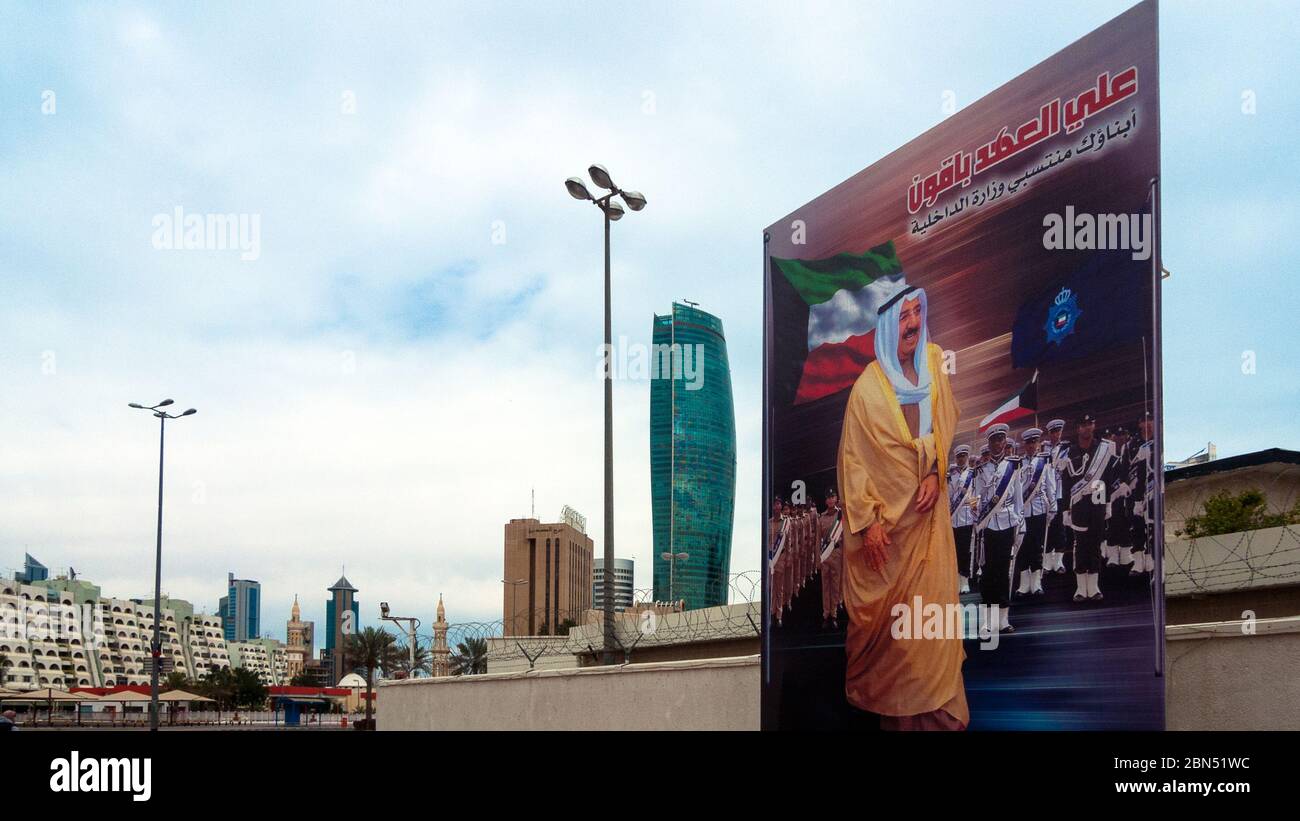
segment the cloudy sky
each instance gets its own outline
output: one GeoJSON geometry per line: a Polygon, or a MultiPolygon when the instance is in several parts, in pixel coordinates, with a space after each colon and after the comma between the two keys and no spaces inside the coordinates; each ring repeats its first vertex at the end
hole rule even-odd
{"type": "MultiPolygon", "coordinates": [[[[599,213],[568,198],[561,181],[600,161],[651,202],[614,228],[615,334],[647,343],[652,313],[689,298],[724,319],[733,368],[739,442],[734,571],[759,566],[761,228],[940,121],[948,92],[961,108],[1132,5],[1104,0],[1083,4],[971,3],[511,4],[0,4],[0,567],[17,567],[28,550],[55,569],[71,566],[118,597],[151,593],[158,438],[155,421],[125,405],[171,397],[200,414],[169,426],[164,590],[213,609],[228,571],[263,582],[263,631],[280,637],[295,592],[307,617],[323,621],[325,589],[345,567],[371,623],[380,599],[429,623],[440,591],[452,622],[500,619],[502,523],[528,513],[531,488],[543,519],[570,503],[602,534],[599,213]],[[257,215],[260,253],[155,248],[155,217],[175,211],[257,215]]],[[[1296,196],[1300,22],[1287,4],[1166,2],[1162,11],[1164,209],[1167,456],[1181,459],[1214,440],[1222,456],[1275,446],[1297,448],[1296,269],[1300,221],[1296,196]],[[1254,352],[1256,373],[1242,373],[1243,352],[1254,352]]],[[[615,383],[617,553],[637,559],[638,586],[649,586],[648,382],[615,383]]]]}

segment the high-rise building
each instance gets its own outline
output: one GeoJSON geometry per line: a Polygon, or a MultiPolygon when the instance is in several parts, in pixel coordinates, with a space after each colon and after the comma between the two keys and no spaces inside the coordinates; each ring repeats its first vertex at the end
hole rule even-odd
{"type": "MultiPolygon", "coordinates": [[[[615,557],[614,562],[614,608],[617,613],[632,608],[634,597],[634,560],[615,557]]],[[[604,604],[604,558],[597,555],[594,559],[592,585],[593,592],[592,609],[603,610],[604,604]]]]}
{"type": "Polygon", "coordinates": [[[236,579],[233,573],[228,573],[228,587],[227,596],[220,598],[218,610],[223,622],[226,642],[246,641],[258,638],[260,634],[260,583],[252,580],[236,579]]]}
{"type": "Polygon", "coordinates": [[[347,636],[355,632],[359,626],[359,606],[355,598],[356,588],[351,585],[344,574],[335,584],[328,588],[331,595],[326,604],[326,642],[325,651],[332,667],[333,683],[339,681],[348,670],[345,665],[343,647],[347,636]]]}
{"type": "Polygon", "coordinates": [[[718,318],[692,305],[673,303],[671,315],[656,315],[653,320],[650,425],[650,449],[653,520],[653,592],[656,601],[684,601],[687,610],[727,604],[735,489],[736,449],[734,408],[727,350],[722,323],[718,318]]]}
{"type": "Polygon", "coordinates": [[[543,523],[534,518],[512,519],[504,527],[504,580],[503,611],[504,635],[558,635],[567,629],[567,625],[580,623],[583,611],[591,607],[592,596],[591,579],[594,542],[577,524],[583,524],[580,517],[570,516],[567,522],[543,523]]]}
{"type": "Polygon", "coordinates": [[[14,575],[14,580],[20,583],[27,584],[33,584],[44,581],[48,579],[48,570],[44,565],[29,554],[25,554],[24,561],[24,568],[22,572],[14,575]]]}

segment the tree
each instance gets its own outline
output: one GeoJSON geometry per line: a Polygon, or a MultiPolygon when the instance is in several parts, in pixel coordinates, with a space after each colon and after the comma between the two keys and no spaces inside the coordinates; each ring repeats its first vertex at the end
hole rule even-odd
{"type": "Polygon", "coordinates": [[[313,678],[305,672],[299,672],[290,680],[290,686],[299,687],[311,687],[316,686],[313,678]]]}
{"type": "Polygon", "coordinates": [[[230,709],[234,707],[235,689],[234,675],[229,667],[214,668],[203,675],[196,684],[196,689],[199,694],[214,700],[218,711],[230,709]]]}
{"type": "Polygon", "coordinates": [[[5,679],[5,670],[13,664],[4,652],[0,652],[0,684],[2,686],[5,679]]]}
{"type": "Polygon", "coordinates": [[[234,690],[234,702],[236,706],[251,709],[259,709],[265,706],[269,691],[258,674],[241,666],[233,670],[234,690]]]}
{"type": "Polygon", "coordinates": [[[1183,530],[1175,534],[1191,539],[1275,527],[1292,524],[1300,524],[1300,499],[1289,512],[1269,513],[1267,509],[1267,500],[1263,492],[1256,488],[1248,488],[1234,494],[1224,489],[1203,501],[1201,513],[1187,518],[1183,530]]]}
{"type": "Polygon", "coordinates": [[[193,686],[191,681],[185,673],[178,671],[173,671],[167,675],[165,679],[160,683],[160,690],[164,691],[177,690],[186,690],[193,686]]]}
{"type": "Polygon", "coordinates": [[[398,661],[396,657],[397,644],[395,636],[383,630],[378,630],[372,627],[367,627],[360,631],[347,636],[344,647],[345,656],[349,662],[365,669],[366,673],[366,727],[370,728],[373,711],[372,699],[374,672],[378,669],[386,672],[397,669],[398,661]]]}
{"type": "MultiPolygon", "coordinates": [[[[395,649],[396,659],[393,673],[397,678],[412,677],[412,668],[409,647],[405,644],[398,644],[395,649]]],[[[415,660],[414,671],[431,675],[432,661],[427,645],[422,644],[417,640],[415,646],[415,660]]]]}
{"type": "Polygon", "coordinates": [[[451,656],[450,667],[453,675],[467,675],[482,674],[487,672],[487,643],[485,638],[468,638],[456,645],[456,652],[451,656]]]}

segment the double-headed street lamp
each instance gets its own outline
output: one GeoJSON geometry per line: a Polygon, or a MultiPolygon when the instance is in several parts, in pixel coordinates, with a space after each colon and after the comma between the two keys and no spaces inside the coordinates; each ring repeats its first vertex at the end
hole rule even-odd
{"type": "Polygon", "coordinates": [[[150,411],[160,422],[160,443],[157,528],[154,611],[154,633],[151,645],[151,685],[150,730],[157,731],[159,720],[159,674],[161,663],[161,554],[163,498],[163,461],[165,437],[165,422],[170,419],[175,419],[195,414],[197,409],[191,408],[180,414],[170,414],[162,409],[174,404],[172,399],[166,399],[153,406],[145,406],[131,402],[128,407],[150,411]]]}
{"type": "Polygon", "coordinates": [[[615,647],[613,589],[614,577],[612,417],[612,366],[610,246],[610,223],[622,218],[625,212],[623,205],[613,199],[619,196],[632,211],[641,211],[648,201],[640,192],[620,190],[604,166],[595,163],[588,170],[589,176],[596,185],[609,192],[599,197],[594,197],[580,177],[570,177],[565,182],[566,188],[575,199],[591,201],[602,211],[604,218],[604,362],[605,369],[604,388],[605,453],[604,461],[604,588],[606,592],[603,610],[604,664],[618,664],[618,654],[615,647]]]}

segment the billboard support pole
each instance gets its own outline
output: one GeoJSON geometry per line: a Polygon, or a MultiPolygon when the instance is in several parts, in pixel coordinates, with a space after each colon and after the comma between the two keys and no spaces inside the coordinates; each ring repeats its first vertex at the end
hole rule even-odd
{"type": "Polygon", "coordinates": [[[1164,526],[1163,399],[1161,327],[1161,302],[1162,272],[1160,217],[1160,183],[1158,176],[1152,178],[1150,183],[1152,219],[1154,237],[1151,274],[1153,325],[1154,332],[1150,354],[1154,387],[1152,399],[1154,467],[1155,491],[1153,495],[1153,527],[1151,548],[1154,561],[1152,587],[1155,652],[1155,675],[1163,678],[1165,667],[1165,603],[1163,594],[1164,526]]]}
{"type": "Polygon", "coordinates": [[[770,438],[770,416],[769,377],[772,324],[772,313],[769,272],[770,263],[769,244],[771,237],[770,232],[764,231],[762,275],[764,310],[764,340],[762,356],[763,390],[762,445],[763,449],[761,486],[763,497],[759,505],[761,542],[760,565],[762,569],[761,584],[762,621],[768,627],[762,631],[763,654],[762,674],[766,683],[771,682],[771,625],[769,621],[771,589],[768,558],[770,531],[767,518],[770,514],[772,503],[769,497],[772,493],[769,458],[770,438]]]}

